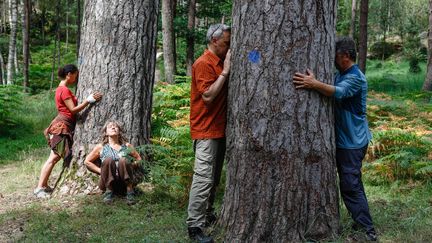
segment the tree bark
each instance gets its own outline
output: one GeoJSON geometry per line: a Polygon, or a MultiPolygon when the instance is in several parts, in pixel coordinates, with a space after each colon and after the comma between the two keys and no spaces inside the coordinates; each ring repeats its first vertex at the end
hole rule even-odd
{"type": "Polygon", "coordinates": [[[194,60],[194,53],[195,33],[195,26],[196,6],[196,0],[189,0],[188,13],[188,26],[187,24],[188,32],[186,41],[187,43],[186,63],[187,67],[187,75],[190,76],[192,75],[192,67],[194,60]]]}
{"type": "Polygon", "coordinates": [[[293,74],[298,71],[305,72],[307,68],[313,70],[318,80],[333,84],[333,73],[336,11],[337,1],[317,0],[293,1],[247,1],[235,0],[233,8],[232,55],[232,71],[229,83],[227,136],[227,181],[220,223],[225,233],[225,242],[297,242],[301,241],[331,239],[338,235],[339,204],[336,175],[334,121],[332,99],[324,97],[314,91],[302,90],[296,91],[292,82],[293,74]]]}
{"type": "Polygon", "coordinates": [[[104,94],[103,99],[98,103],[81,112],[81,119],[77,122],[74,139],[72,169],[73,174],[62,186],[60,192],[65,193],[89,192],[96,188],[83,163],[90,150],[101,140],[101,127],[110,119],[114,119],[122,123],[125,130],[125,135],[134,146],[138,146],[149,143],[152,100],[156,52],[158,1],[150,0],[133,1],[129,0],[87,0],[84,6],[83,28],[80,51],[80,78],[77,88],[77,97],[80,102],[94,91],[99,91],[104,94]]]}
{"type": "Polygon", "coordinates": [[[356,0],[352,0],[351,13],[351,19],[349,35],[350,37],[354,38],[355,28],[356,24],[355,26],[356,18],[356,0]]]}
{"type": "Polygon", "coordinates": [[[174,83],[174,76],[176,73],[175,46],[175,35],[173,26],[174,14],[175,9],[173,9],[173,4],[171,0],[162,0],[162,24],[163,46],[163,51],[165,72],[165,81],[169,83],[174,83]]]}
{"type": "Polygon", "coordinates": [[[31,0],[24,0],[24,29],[23,34],[24,32],[23,41],[23,73],[24,79],[23,84],[25,92],[29,86],[29,58],[30,54],[29,43],[29,35],[31,6],[31,0]]]}
{"type": "Polygon", "coordinates": [[[428,57],[427,72],[424,83],[423,88],[423,90],[428,91],[432,91],[432,0],[429,0],[429,23],[428,42],[428,57]]]}
{"type": "Polygon", "coordinates": [[[364,73],[366,73],[367,48],[368,32],[367,28],[368,20],[368,0],[361,0],[360,5],[360,22],[359,39],[358,62],[360,70],[364,73]]]}
{"type": "Polygon", "coordinates": [[[14,63],[16,55],[16,51],[17,31],[17,4],[16,0],[9,0],[10,18],[10,34],[9,47],[9,51],[7,67],[7,83],[8,85],[13,84],[14,67],[14,63]]]}

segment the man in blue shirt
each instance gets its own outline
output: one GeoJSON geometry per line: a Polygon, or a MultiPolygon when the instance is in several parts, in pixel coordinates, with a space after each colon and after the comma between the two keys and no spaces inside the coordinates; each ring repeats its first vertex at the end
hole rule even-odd
{"type": "Polygon", "coordinates": [[[356,224],[366,230],[366,236],[368,240],[376,241],[377,237],[369,210],[368,204],[361,178],[361,165],[366,153],[368,144],[371,139],[371,134],[368,127],[366,112],[367,82],[365,76],[355,63],[356,59],[356,49],[354,39],[347,37],[341,37],[336,42],[335,66],[339,72],[336,76],[334,85],[326,84],[316,80],[314,75],[310,70],[306,70],[306,74],[296,73],[293,78],[293,82],[297,89],[313,89],[326,96],[330,97],[334,97],[335,105],[336,160],[339,177],[341,195],[347,208],[356,224]]]}

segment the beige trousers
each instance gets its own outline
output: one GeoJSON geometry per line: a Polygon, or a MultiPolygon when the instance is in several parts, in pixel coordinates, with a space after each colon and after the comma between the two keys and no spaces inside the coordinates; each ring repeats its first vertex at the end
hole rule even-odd
{"type": "Polygon", "coordinates": [[[214,211],[213,205],[215,197],[216,188],[219,184],[225,155],[226,143],[225,138],[218,139],[214,139],[194,140],[194,149],[195,155],[194,174],[189,197],[188,214],[187,223],[188,227],[198,227],[203,228],[206,221],[206,215],[214,211]]]}

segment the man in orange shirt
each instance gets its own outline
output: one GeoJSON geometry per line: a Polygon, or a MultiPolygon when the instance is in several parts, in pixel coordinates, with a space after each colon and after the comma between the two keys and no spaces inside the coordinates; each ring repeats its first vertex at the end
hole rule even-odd
{"type": "Polygon", "coordinates": [[[197,59],[192,67],[191,99],[190,122],[191,134],[195,155],[195,162],[193,180],[190,191],[187,224],[190,238],[199,242],[213,242],[212,238],[205,235],[201,230],[216,221],[213,206],[216,188],[219,183],[225,154],[225,136],[228,86],[227,79],[230,69],[230,27],[223,24],[216,24],[210,26],[207,33],[208,48],[201,57],[197,59]]]}

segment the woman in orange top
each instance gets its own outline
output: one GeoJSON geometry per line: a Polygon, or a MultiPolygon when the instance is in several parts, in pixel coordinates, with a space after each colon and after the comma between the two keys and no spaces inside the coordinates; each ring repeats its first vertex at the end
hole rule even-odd
{"type": "Polygon", "coordinates": [[[87,99],[78,105],[77,99],[67,86],[76,83],[78,75],[78,68],[72,63],[58,69],[58,75],[61,81],[56,91],[55,97],[55,101],[58,112],[58,114],[44,132],[51,150],[49,157],[42,168],[38,184],[33,194],[37,197],[44,198],[49,196],[52,190],[48,185],[48,179],[55,164],[63,157],[65,167],[70,164],[72,154],[73,134],[76,121],[76,114],[82,110],[90,104],[100,100],[102,98],[102,94],[98,92],[95,92],[87,97],[87,99]]]}

